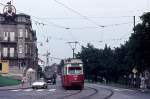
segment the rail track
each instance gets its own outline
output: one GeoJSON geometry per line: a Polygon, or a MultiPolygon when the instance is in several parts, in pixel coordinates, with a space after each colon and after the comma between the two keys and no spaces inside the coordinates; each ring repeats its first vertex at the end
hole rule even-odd
{"type": "MultiPolygon", "coordinates": [[[[89,99],[89,97],[91,97],[98,93],[98,90],[95,88],[90,87],[88,86],[89,87],[85,86],[89,89],[86,90],[94,90],[91,92],[92,93],[86,96],[84,96],[78,99],[89,99]]],[[[69,99],[69,98],[74,97],[79,94],[81,94],[82,91],[85,91],[83,90],[77,90],[77,92],[72,93],[58,98],[56,99],[64,99],[68,98],[69,99]]],[[[73,98],[75,99],[77,98],[73,98]]]]}

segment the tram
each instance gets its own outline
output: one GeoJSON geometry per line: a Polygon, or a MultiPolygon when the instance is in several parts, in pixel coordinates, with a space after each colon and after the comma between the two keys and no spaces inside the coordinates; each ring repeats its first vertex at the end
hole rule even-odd
{"type": "Polygon", "coordinates": [[[62,66],[62,85],[65,89],[72,88],[70,87],[78,88],[82,90],[84,87],[84,77],[83,68],[83,64],[81,60],[79,59],[66,59],[68,60],[64,60],[64,66],[62,66]]]}

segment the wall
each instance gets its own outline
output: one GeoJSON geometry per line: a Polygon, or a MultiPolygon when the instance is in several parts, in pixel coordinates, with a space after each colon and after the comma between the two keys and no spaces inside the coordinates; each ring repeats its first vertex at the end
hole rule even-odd
{"type": "Polygon", "coordinates": [[[9,62],[6,60],[1,60],[0,62],[2,65],[2,71],[0,71],[0,73],[5,74],[7,74],[9,71],[9,62]]]}

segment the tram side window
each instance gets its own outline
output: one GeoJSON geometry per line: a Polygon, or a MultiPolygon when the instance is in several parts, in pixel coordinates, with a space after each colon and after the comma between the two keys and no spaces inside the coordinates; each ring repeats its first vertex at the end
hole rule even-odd
{"type": "Polygon", "coordinates": [[[81,74],[82,72],[82,71],[81,67],[69,67],[68,72],[70,74],[81,74]]]}
{"type": "Polygon", "coordinates": [[[0,71],[2,71],[2,63],[0,63],[0,71]]]}
{"type": "Polygon", "coordinates": [[[64,74],[67,74],[67,67],[65,67],[64,70],[64,74]]]}

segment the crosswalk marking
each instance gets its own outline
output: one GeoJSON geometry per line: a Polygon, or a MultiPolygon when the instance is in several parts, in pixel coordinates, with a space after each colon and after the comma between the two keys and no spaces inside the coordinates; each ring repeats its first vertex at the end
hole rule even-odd
{"type": "Polygon", "coordinates": [[[32,92],[30,91],[35,92],[42,92],[42,91],[55,92],[57,90],[55,89],[37,89],[35,90],[31,88],[29,89],[17,89],[11,90],[9,91],[16,92],[23,92],[21,91],[28,92],[32,92]]]}
{"type": "Polygon", "coordinates": [[[47,91],[55,91],[57,89],[50,89],[47,91]]]}
{"type": "Polygon", "coordinates": [[[17,90],[10,90],[16,92],[21,90],[19,89],[15,89],[17,90]]]}
{"type": "Polygon", "coordinates": [[[37,89],[39,90],[35,90],[38,91],[44,91],[44,89],[37,89]]]}
{"type": "Polygon", "coordinates": [[[27,90],[23,90],[26,91],[33,91],[33,89],[25,89],[27,90]]]}

